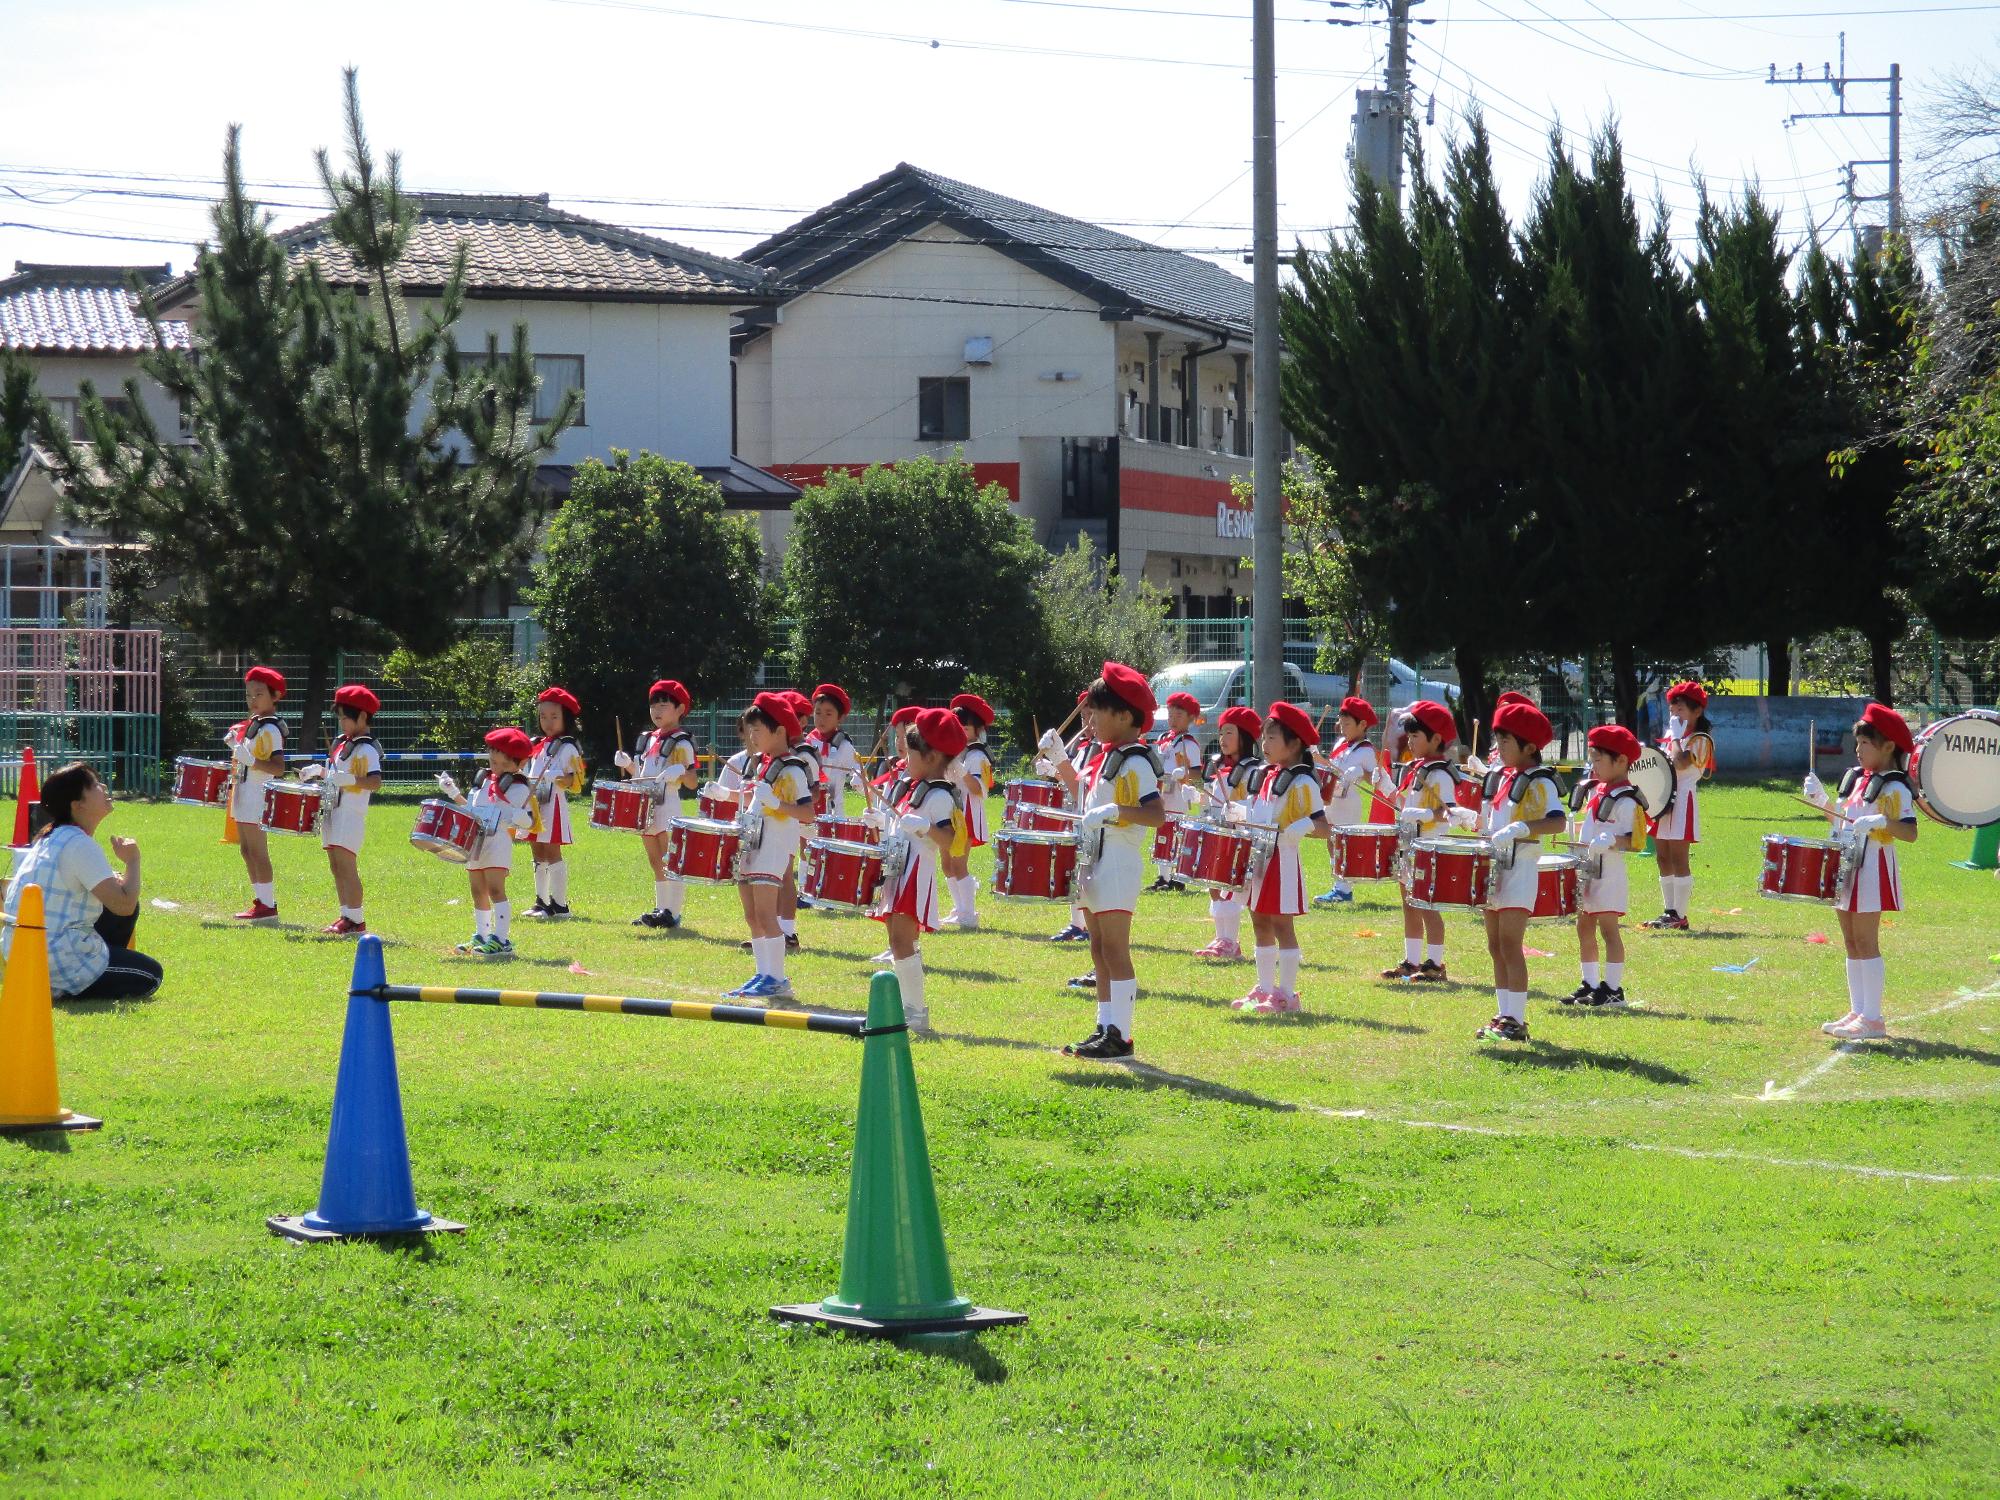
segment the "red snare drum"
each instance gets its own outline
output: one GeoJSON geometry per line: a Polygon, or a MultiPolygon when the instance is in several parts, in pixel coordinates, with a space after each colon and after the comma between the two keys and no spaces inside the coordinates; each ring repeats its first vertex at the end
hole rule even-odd
{"type": "Polygon", "coordinates": [[[1456,838],[1423,838],[1413,842],[1404,887],[1409,906],[1424,909],[1451,907],[1485,908],[1491,886],[1493,851],[1488,841],[1456,838]]]}
{"type": "Polygon", "coordinates": [[[1460,778],[1456,783],[1454,795],[1458,806],[1474,811],[1480,811],[1483,805],[1484,785],[1483,778],[1460,778]]]}
{"type": "Polygon", "coordinates": [[[1323,803],[1330,805],[1339,793],[1340,772],[1336,766],[1330,764],[1317,767],[1315,773],[1319,786],[1323,803]]]}
{"type": "Polygon", "coordinates": [[[590,821],[593,826],[610,830],[646,832],[658,799],[652,784],[626,781],[616,782],[599,781],[594,786],[590,821]]]}
{"type": "Polygon", "coordinates": [[[814,785],[813,801],[815,818],[825,817],[829,812],[838,811],[833,807],[830,782],[822,780],[814,785]]]}
{"type": "Polygon", "coordinates": [[[1004,899],[1071,903],[1077,880],[1077,842],[1073,831],[1055,833],[1015,829],[1002,830],[994,839],[995,855],[994,895],[1004,899]]]}
{"type": "Polygon", "coordinates": [[[410,836],[412,846],[427,850],[454,864],[467,864],[476,850],[480,836],[477,820],[466,810],[442,799],[426,799],[420,805],[418,820],[410,836]]]}
{"type": "Polygon", "coordinates": [[[1559,920],[1574,917],[1577,907],[1582,862],[1574,856],[1544,854],[1539,857],[1536,902],[1529,915],[1529,921],[1559,920]]]}
{"type": "Polygon", "coordinates": [[[876,844],[817,838],[807,843],[801,876],[801,891],[817,905],[864,912],[872,910],[878,902],[884,874],[882,849],[876,844]]]}
{"type": "Polygon", "coordinates": [[[1172,866],[1175,862],[1178,839],[1184,820],[1180,815],[1171,815],[1158,827],[1153,844],[1151,858],[1156,863],[1172,866]]]}
{"type": "Polygon", "coordinates": [[[1348,880],[1392,880],[1396,878],[1395,859],[1398,847],[1398,829],[1392,824],[1338,825],[1332,831],[1331,849],[1333,870],[1337,877],[1348,880]]]}
{"type": "Polygon", "coordinates": [[[1008,826],[1024,828],[1045,827],[1044,823],[1027,821],[1027,810],[1036,807],[1062,808],[1067,803],[1067,792],[1059,782],[1035,779],[1024,779],[1008,783],[1004,790],[1004,823],[1008,826]]]}
{"type": "Polygon", "coordinates": [[[1032,804],[1024,804],[1015,810],[1012,826],[1020,830],[1047,833],[1073,833],[1077,826],[1077,816],[1065,809],[1032,804]]]}
{"type": "Polygon", "coordinates": [[[321,789],[294,782],[274,781],[266,784],[261,824],[268,831],[296,835],[313,835],[317,833],[322,807],[321,789]]]}
{"type": "Polygon", "coordinates": [[[823,840],[872,845],[881,843],[881,832],[864,819],[828,816],[820,818],[817,824],[816,837],[823,840]]]}
{"type": "Polygon", "coordinates": [[[175,787],[172,800],[178,803],[198,805],[223,805],[227,798],[232,761],[211,761],[182,757],[175,761],[175,787]]]}
{"type": "Polygon", "coordinates": [[[735,801],[702,795],[697,797],[697,805],[700,818],[704,820],[727,822],[733,822],[738,814],[739,804],[735,801]]]}
{"type": "Polygon", "coordinates": [[[683,880],[701,884],[731,884],[735,882],[741,839],[740,829],[734,822],[705,819],[676,818],[670,823],[667,864],[670,874],[683,880]]]}
{"type": "Polygon", "coordinates": [[[1856,860],[1851,846],[1840,842],[1770,834],[1761,839],[1764,857],[1757,893],[1769,899],[1835,904],[1845,896],[1853,878],[1856,860]]]}
{"type": "Polygon", "coordinates": [[[1254,845],[1250,832],[1202,821],[1190,821],[1183,824],[1176,861],[1176,872],[1186,883],[1220,893],[1240,892],[1247,886],[1254,845]]]}

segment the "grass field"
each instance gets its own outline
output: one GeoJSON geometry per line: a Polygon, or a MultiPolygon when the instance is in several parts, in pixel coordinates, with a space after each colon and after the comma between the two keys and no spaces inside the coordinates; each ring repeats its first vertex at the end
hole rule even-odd
{"type": "MultiPolygon", "coordinates": [[[[1705,800],[1692,934],[1633,935],[1628,1014],[1575,1013],[1553,1003],[1576,982],[1572,933],[1532,928],[1531,1046],[1504,1050],[1471,1040],[1494,1006],[1474,925],[1453,924],[1449,989],[1375,982],[1401,949],[1390,887],[1304,921],[1307,1014],[1255,1021],[1226,1008],[1249,974],[1186,957],[1208,934],[1203,900],[1148,897],[1138,920],[1140,1066],[1082,1065],[1052,1050],[1089,1030],[1091,1006],[1060,983],[1085,964],[1045,941],[1057,909],[986,902],[987,931],[928,939],[935,1040],[914,1053],[958,1290],[1033,1321],[980,1339],[874,1344],[769,1322],[767,1304],[816,1299],[836,1287],[860,1049],[838,1038],[592,1015],[402,1006],[393,1016],[419,1201],[471,1231],[414,1248],[290,1245],[262,1224],[316,1200],[352,947],[316,935],[334,909],[318,846],[276,839],[283,929],[233,930],[246,887],[213,815],[179,806],[123,805],[106,828],[142,840],[148,891],[138,944],[167,962],[167,987],[147,1004],[57,1007],[64,1102],[106,1119],[101,1134],[0,1144],[0,1492],[11,1496],[1074,1495],[1970,1496],[2000,1494],[2000,881],[1951,868],[1971,837],[1929,823],[1903,863],[1910,909],[1886,927],[1892,1042],[1836,1050],[1815,1027],[1846,1008],[1833,912],[1752,896],[1760,832],[1816,830],[1778,788],[1722,787],[1705,800]]],[[[378,806],[363,869],[392,979],[708,997],[748,976],[733,892],[695,889],[688,932],[654,935],[626,925],[651,894],[636,839],[586,830],[573,858],[572,922],[516,925],[522,956],[506,967],[450,954],[471,927],[463,875],[406,845],[412,805],[378,806]]],[[[880,926],[805,914],[799,1003],[860,1008],[880,926]]],[[[1641,916],[1657,909],[1649,864],[1632,881],[1641,916]]]]}

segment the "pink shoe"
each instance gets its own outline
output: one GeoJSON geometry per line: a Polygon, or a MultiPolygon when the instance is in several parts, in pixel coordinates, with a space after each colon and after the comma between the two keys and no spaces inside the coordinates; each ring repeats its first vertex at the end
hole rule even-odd
{"type": "Polygon", "coordinates": [[[1858,1012],[1851,1010],[1841,1018],[1823,1023],[1820,1028],[1825,1034],[1836,1035],[1840,1033],[1841,1029],[1860,1019],[1858,1012]]]}
{"type": "Polygon", "coordinates": [[[1266,999],[1255,1006],[1255,1013],[1262,1015],[1273,1015],[1302,1012],[1302,1002],[1299,996],[1279,991],[1269,991],[1266,999]]]}
{"type": "Polygon", "coordinates": [[[1885,1023],[1879,1020],[1871,1020],[1857,1016],[1852,1020],[1844,1023],[1830,1034],[1842,1040],[1872,1040],[1885,1039],[1887,1035],[1885,1023]]]}
{"type": "Polygon", "coordinates": [[[1202,947],[1195,950],[1192,956],[1204,958],[1218,958],[1224,955],[1224,940],[1217,936],[1202,947]]]}
{"type": "Polygon", "coordinates": [[[1243,996],[1231,1002],[1231,1009],[1248,1012],[1256,1011],[1267,1001],[1276,998],[1276,992],[1267,990],[1260,986],[1255,986],[1243,996]]]}

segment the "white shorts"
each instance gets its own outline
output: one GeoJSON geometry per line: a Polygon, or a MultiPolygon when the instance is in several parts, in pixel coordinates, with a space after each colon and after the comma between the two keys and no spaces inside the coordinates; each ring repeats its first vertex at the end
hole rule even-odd
{"type": "Polygon", "coordinates": [[[515,841],[508,830],[503,830],[480,839],[467,866],[471,870],[511,870],[515,841]]]}
{"type": "Polygon", "coordinates": [[[1086,913],[1134,912],[1142,885],[1143,872],[1155,830],[1145,828],[1146,844],[1139,847],[1117,838],[1107,829],[1103,848],[1089,878],[1081,883],[1078,903],[1086,913]]]}
{"type": "Polygon", "coordinates": [[[359,855],[366,832],[366,813],[370,794],[347,791],[342,794],[337,805],[326,813],[322,827],[322,843],[325,848],[341,847],[359,855]]]}
{"type": "Polygon", "coordinates": [[[762,837],[757,849],[744,851],[739,858],[737,877],[739,882],[781,884],[798,851],[799,843],[798,824],[795,820],[768,817],[763,820],[762,837]]]}
{"type": "Polygon", "coordinates": [[[1624,855],[1607,851],[1604,860],[1602,873],[1597,880],[1581,882],[1578,901],[1579,912],[1587,914],[1624,914],[1629,908],[1629,882],[1624,855]]]}
{"type": "Polygon", "coordinates": [[[1532,911],[1537,904],[1539,885],[1539,859],[1542,845],[1537,841],[1522,839],[1514,845],[1516,856],[1511,870],[1494,869],[1487,910],[1515,910],[1532,911]]]}
{"type": "Polygon", "coordinates": [[[276,778],[260,773],[252,772],[236,785],[231,795],[231,810],[237,823],[257,827],[262,827],[265,788],[276,778]]]}

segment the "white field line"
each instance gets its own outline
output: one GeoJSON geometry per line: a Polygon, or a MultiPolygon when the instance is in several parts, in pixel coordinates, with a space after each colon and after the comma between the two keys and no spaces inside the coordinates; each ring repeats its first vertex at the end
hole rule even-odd
{"type": "MultiPolygon", "coordinates": [[[[1799,1091],[1815,1083],[1845,1058],[1871,1045],[1865,1041],[1844,1041],[1809,1069],[1790,1085],[1781,1089],[1772,1089],[1768,1084],[1760,1098],[1762,1102],[1784,1102],[1796,1097],[1799,1091]]],[[[1981,1000],[2000,996],[2000,981],[1977,991],[1962,989],[1953,1000],[1927,1010],[1895,1018],[1897,1025],[1901,1026],[1950,1012],[1981,1000]]]]}

